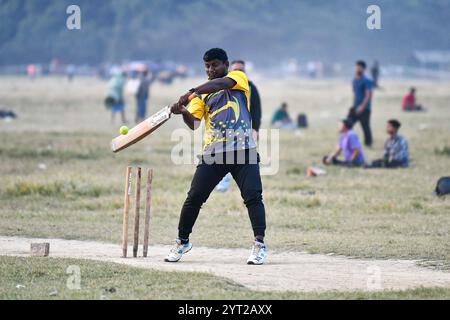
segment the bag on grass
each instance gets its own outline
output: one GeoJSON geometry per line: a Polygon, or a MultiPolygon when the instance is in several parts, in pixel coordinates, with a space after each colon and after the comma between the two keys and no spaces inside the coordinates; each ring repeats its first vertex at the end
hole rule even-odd
{"type": "Polygon", "coordinates": [[[308,123],[306,114],[305,114],[301,113],[303,114],[299,114],[297,120],[297,127],[300,128],[306,128],[308,127],[308,123]]]}
{"type": "Polygon", "coordinates": [[[441,177],[438,181],[435,190],[435,194],[438,196],[442,196],[448,194],[450,194],[450,177],[441,177]]]}

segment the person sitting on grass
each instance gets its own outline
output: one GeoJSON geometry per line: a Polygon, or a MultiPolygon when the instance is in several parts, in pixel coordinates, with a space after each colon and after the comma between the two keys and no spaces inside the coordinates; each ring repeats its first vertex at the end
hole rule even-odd
{"type": "Polygon", "coordinates": [[[290,118],[289,114],[287,110],[288,106],[286,102],[283,102],[280,108],[274,114],[272,118],[271,124],[276,128],[283,129],[294,129],[295,125],[291,118],[290,118]]]}
{"type": "Polygon", "coordinates": [[[416,103],[416,98],[415,94],[416,90],[413,86],[408,93],[403,97],[402,106],[403,111],[422,111],[424,110],[422,106],[417,104],[416,103]]]}
{"type": "Polygon", "coordinates": [[[338,145],[335,151],[331,154],[323,158],[323,163],[326,165],[338,165],[350,167],[356,167],[363,166],[365,162],[361,144],[357,135],[353,130],[353,122],[349,119],[344,119],[339,123],[339,128],[340,136],[338,145]],[[338,157],[342,152],[345,160],[339,160],[338,157]]]}
{"type": "Polygon", "coordinates": [[[384,147],[384,154],[382,159],[379,159],[372,162],[366,167],[370,168],[389,168],[408,167],[409,165],[408,144],[405,138],[404,138],[398,134],[399,129],[401,124],[397,119],[392,119],[388,121],[386,130],[389,137],[386,141],[384,147]]]}

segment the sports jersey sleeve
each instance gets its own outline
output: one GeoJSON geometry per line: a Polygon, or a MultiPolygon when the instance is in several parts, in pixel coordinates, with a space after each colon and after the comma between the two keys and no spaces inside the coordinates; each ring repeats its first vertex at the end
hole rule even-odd
{"type": "Polygon", "coordinates": [[[205,105],[202,99],[201,99],[197,97],[190,102],[187,108],[188,111],[196,118],[200,120],[203,118],[205,111],[205,105]]]}
{"type": "Polygon", "coordinates": [[[249,87],[248,80],[244,72],[236,70],[228,73],[226,77],[227,77],[235,81],[236,85],[231,89],[235,90],[239,90],[243,91],[247,94],[249,94],[249,87]]]}

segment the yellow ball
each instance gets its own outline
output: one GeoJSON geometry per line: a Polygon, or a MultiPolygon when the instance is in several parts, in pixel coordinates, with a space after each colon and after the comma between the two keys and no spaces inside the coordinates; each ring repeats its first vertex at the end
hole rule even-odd
{"type": "Polygon", "coordinates": [[[121,126],[119,130],[120,134],[125,135],[127,134],[129,130],[127,126],[121,126]]]}

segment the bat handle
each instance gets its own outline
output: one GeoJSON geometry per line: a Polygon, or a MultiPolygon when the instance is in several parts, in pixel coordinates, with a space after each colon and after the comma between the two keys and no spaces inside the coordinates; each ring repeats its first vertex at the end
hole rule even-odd
{"type": "Polygon", "coordinates": [[[194,93],[192,94],[188,97],[188,100],[189,102],[193,100],[194,98],[199,97],[200,97],[198,94],[194,93]]]}
{"type": "MultiPolygon", "coordinates": [[[[191,94],[188,98],[189,103],[191,101],[195,98],[197,97],[201,98],[200,97],[198,94],[195,93],[191,94]]],[[[172,113],[171,109],[169,112],[169,115],[173,114],[172,113]]]]}

